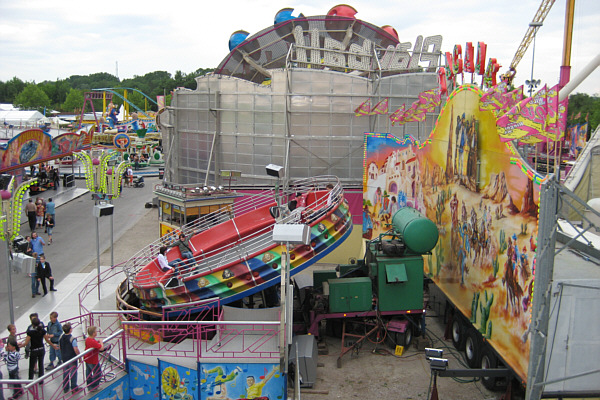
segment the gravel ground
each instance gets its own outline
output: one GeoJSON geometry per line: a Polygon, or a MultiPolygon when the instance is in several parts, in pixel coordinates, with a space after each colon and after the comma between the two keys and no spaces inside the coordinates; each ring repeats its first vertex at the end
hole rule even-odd
{"type": "MultiPolygon", "coordinates": [[[[312,389],[301,389],[301,400],[318,400],[339,398],[348,399],[427,399],[431,389],[431,376],[429,364],[425,358],[424,351],[417,350],[414,344],[403,352],[402,356],[393,355],[393,350],[384,343],[379,345],[367,340],[356,354],[348,353],[342,357],[342,368],[337,368],[337,360],[340,350],[341,338],[324,336],[321,341],[326,344],[328,354],[318,356],[317,382],[312,389]]],[[[450,378],[437,378],[439,399],[469,400],[478,399],[499,399],[501,394],[488,391],[480,382],[472,382],[468,377],[461,382],[450,378]]],[[[428,347],[444,349],[444,357],[448,359],[450,368],[463,368],[456,359],[457,353],[452,346],[451,341],[442,340],[444,327],[438,317],[433,316],[427,317],[428,331],[428,347]]]]}

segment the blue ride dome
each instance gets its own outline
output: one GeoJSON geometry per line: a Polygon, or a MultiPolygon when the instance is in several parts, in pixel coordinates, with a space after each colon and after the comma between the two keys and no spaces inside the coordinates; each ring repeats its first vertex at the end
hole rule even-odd
{"type": "Polygon", "coordinates": [[[303,14],[295,15],[294,14],[294,9],[292,8],[284,8],[279,11],[276,14],[274,18],[274,25],[294,19],[304,17],[303,14]]]}
{"type": "Polygon", "coordinates": [[[243,30],[238,30],[233,33],[230,37],[229,42],[229,50],[231,51],[244,42],[244,41],[249,35],[249,33],[243,30]]]}

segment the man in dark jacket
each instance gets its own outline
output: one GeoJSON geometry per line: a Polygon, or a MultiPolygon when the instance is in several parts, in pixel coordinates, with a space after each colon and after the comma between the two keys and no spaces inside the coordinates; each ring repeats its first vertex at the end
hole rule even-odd
{"type": "Polygon", "coordinates": [[[72,336],[72,329],[71,324],[67,322],[62,327],[64,333],[59,340],[60,350],[64,363],[69,365],[64,366],[63,379],[63,392],[66,393],[71,389],[75,394],[81,390],[77,385],[77,362],[67,363],[81,353],[80,352],[77,345],[77,339],[72,336]]]}
{"type": "Polygon", "coordinates": [[[50,291],[57,291],[54,287],[54,279],[52,275],[51,265],[46,260],[44,255],[41,255],[38,263],[36,267],[37,278],[40,282],[42,286],[44,292],[43,296],[46,296],[48,292],[46,285],[46,279],[49,279],[50,283],[50,291]]]}

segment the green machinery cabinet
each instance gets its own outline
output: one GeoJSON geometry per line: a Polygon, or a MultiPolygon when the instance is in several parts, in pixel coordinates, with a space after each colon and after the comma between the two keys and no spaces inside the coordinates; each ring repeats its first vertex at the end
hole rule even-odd
{"type": "Polygon", "coordinates": [[[378,293],[378,309],[381,311],[396,311],[419,310],[423,309],[423,281],[424,277],[422,256],[407,256],[403,257],[378,257],[376,278],[378,293]]]}
{"type": "Polygon", "coordinates": [[[359,277],[355,278],[348,278],[332,279],[328,280],[329,288],[329,305],[331,313],[369,311],[372,307],[372,287],[370,278],[366,277],[359,277]]]}

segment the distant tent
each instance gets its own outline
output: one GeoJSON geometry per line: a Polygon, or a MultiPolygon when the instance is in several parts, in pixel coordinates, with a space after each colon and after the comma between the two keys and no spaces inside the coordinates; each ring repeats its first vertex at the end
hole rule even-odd
{"type": "Polygon", "coordinates": [[[23,125],[32,126],[40,122],[44,117],[40,112],[36,111],[0,111],[0,123],[8,125],[13,125],[18,126],[23,125]]]}
{"type": "Polygon", "coordinates": [[[17,108],[13,106],[15,105],[8,103],[0,103],[0,111],[13,111],[20,110],[17,108]]]}

